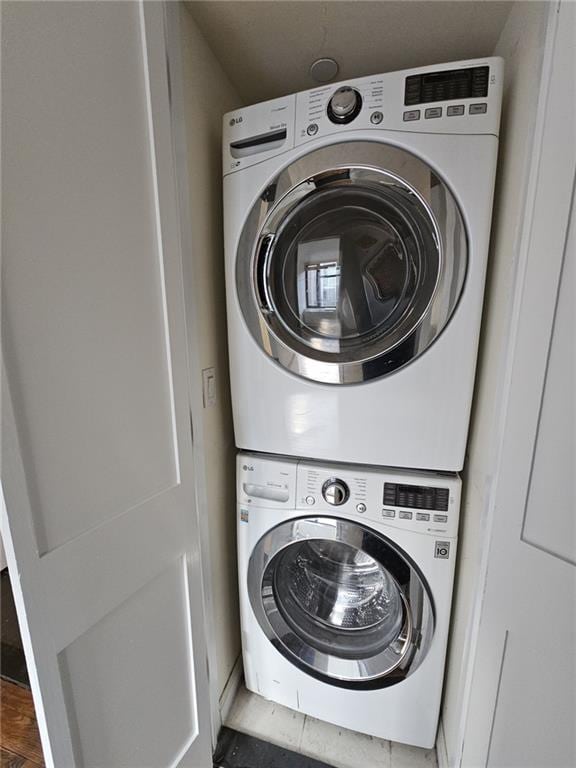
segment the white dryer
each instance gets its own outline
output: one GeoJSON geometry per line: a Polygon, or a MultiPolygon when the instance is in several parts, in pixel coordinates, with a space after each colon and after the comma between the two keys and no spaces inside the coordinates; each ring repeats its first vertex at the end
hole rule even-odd
{"type": "Polygon", "coordinates": [[[450,613],[460,501],[460,481],[457,475],[320,464],[240,453],[237,467],[239,580],[244,669],[247,689],[279,703],[328,722],[368,734],[427,748],[434,746],[439,713],[450,613]]]}
{"type": "Polygon", "coordinates": [[[236,441],[239,448],[330,460],[456,471],[463,466],[476,359],[489,237],[502,91],[502,60],[489,58],[362,78],[285,97],[230,113],[224,119],[224,194],[226,275],[230,364],[236,441]]]}

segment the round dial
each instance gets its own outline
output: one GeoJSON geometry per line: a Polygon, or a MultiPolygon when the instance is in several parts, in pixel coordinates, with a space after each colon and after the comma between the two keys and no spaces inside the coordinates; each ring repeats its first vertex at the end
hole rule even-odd
{"type": "Polygon", "coordinates": [[[331,121],[335,123],[347,123],[352,121],[359,113],[362,105],[362,99],[360,93],[354,89],[348,86],[344,86],[335,91],[331,98],[328,105],[328,116],[331,121]]]}
{"type": "Polygon", "coordinates": [[[325,501],[334,506],[339,506],[345,503],[349,497],[349,488],[345,482],[336,478],[332,478],[324,483],[322,490],[322,494],[325,501]]]}

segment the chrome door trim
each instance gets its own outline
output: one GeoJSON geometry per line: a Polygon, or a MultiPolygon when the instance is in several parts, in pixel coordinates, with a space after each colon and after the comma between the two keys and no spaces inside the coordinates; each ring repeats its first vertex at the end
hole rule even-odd
{"type": "Polygon", "coordinates": [[[407,554],[392,541],[377,531],[362,524],[342,518],[317,516],[295,518],[278,525],[262,537],[253,549],[248,564],[247,587],[251,607],[261,628],[268,639],[285,658],[311,676],[341,687],[365,689],[387,687],[400,682],[415,671],[428,652],[434,632],[435,616],[432,596],[423,576],[407,554]],[[277,605],[273,591],[273,578],[278,556],[289,546],[301,541],[314,539],[337,541],[363,550],[379,562],[392,577],[399,590],[404,610],[403,626],[397,638],[387,648],[371,657],[355,659],[345,658],[323,652],[303,640],[287,623],[277,605]]]}
{"type": "Polygon", "coordinates": [[[406,150],[382,143],[364,141],[360,142],[344,142],[314,150],[282,170],[268,185],[251,209],[241,233],[236,260],[236,287],[241,310],[251,334],[264,352],[286,369],[309,380],[330,384],[353,384],[387,375],[411,362],[431,345],[449,322],[462,292],[467,268],[467,243],[466,228],[458,205],[448,186],[425,162],[406,150]],[[361,356],[335,361],[332,353],[312,348],[289,330],[271,305],[269,291],[263,292],[263,284],[267,284],[275,237],[287,215],[301,202],[316,191],[331,186],[360,184],[390,188],[426,212],[436,243],[439,266],[435,285],[425,306],[421,307],[416,320],[405,318],[390,333],[368,345],[361,356]]]}

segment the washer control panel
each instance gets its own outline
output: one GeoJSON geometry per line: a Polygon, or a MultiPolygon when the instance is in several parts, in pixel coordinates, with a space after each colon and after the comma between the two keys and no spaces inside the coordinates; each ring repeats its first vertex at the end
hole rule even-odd
{"type": "Polygon", "coordinates": [[[431,535],[443,534],[448,537],[457,537],[461,481],[457,475],[431,472],[418,473],[395,469],[334,465],[328,466],[302,460],[298,462],[296,486],[296,507],[308,513],[343,514],[376,522],[392,527],[408,529],[431,535]]]}
{"type": "Polygon", "coordinates": [[[461,488],[461,481],[458,475],[452,474],[337,464],[326,465],[322,463],[260,454],[240,453],[237,459],[237,499],[242,508],[259,507],[272,512],[278,509],[293,510],[296,517],[320,514],[367,520],[384,526],[406,529],[429,535],[441,535],[451,538],[457,537],[461,488]]]}

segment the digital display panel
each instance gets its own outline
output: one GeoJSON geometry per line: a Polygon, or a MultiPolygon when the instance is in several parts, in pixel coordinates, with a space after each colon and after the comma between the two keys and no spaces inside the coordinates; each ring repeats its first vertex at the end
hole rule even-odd
{"type": "Polygon", "coordinates": [[[385,483],[384,488],[383,501],[384,505],[389,506],[440,511],[447,511],[449,503],[449,488],[442,488],[421,486],[390,483],[385,483]]]}
{"type": "Polygon", "coordinates": [[[489,66],[442,71],[406,77],[404,103],[407,107],[424,103],[472,98],[486,98],[488,94],[489,74],[489,66]]]}

